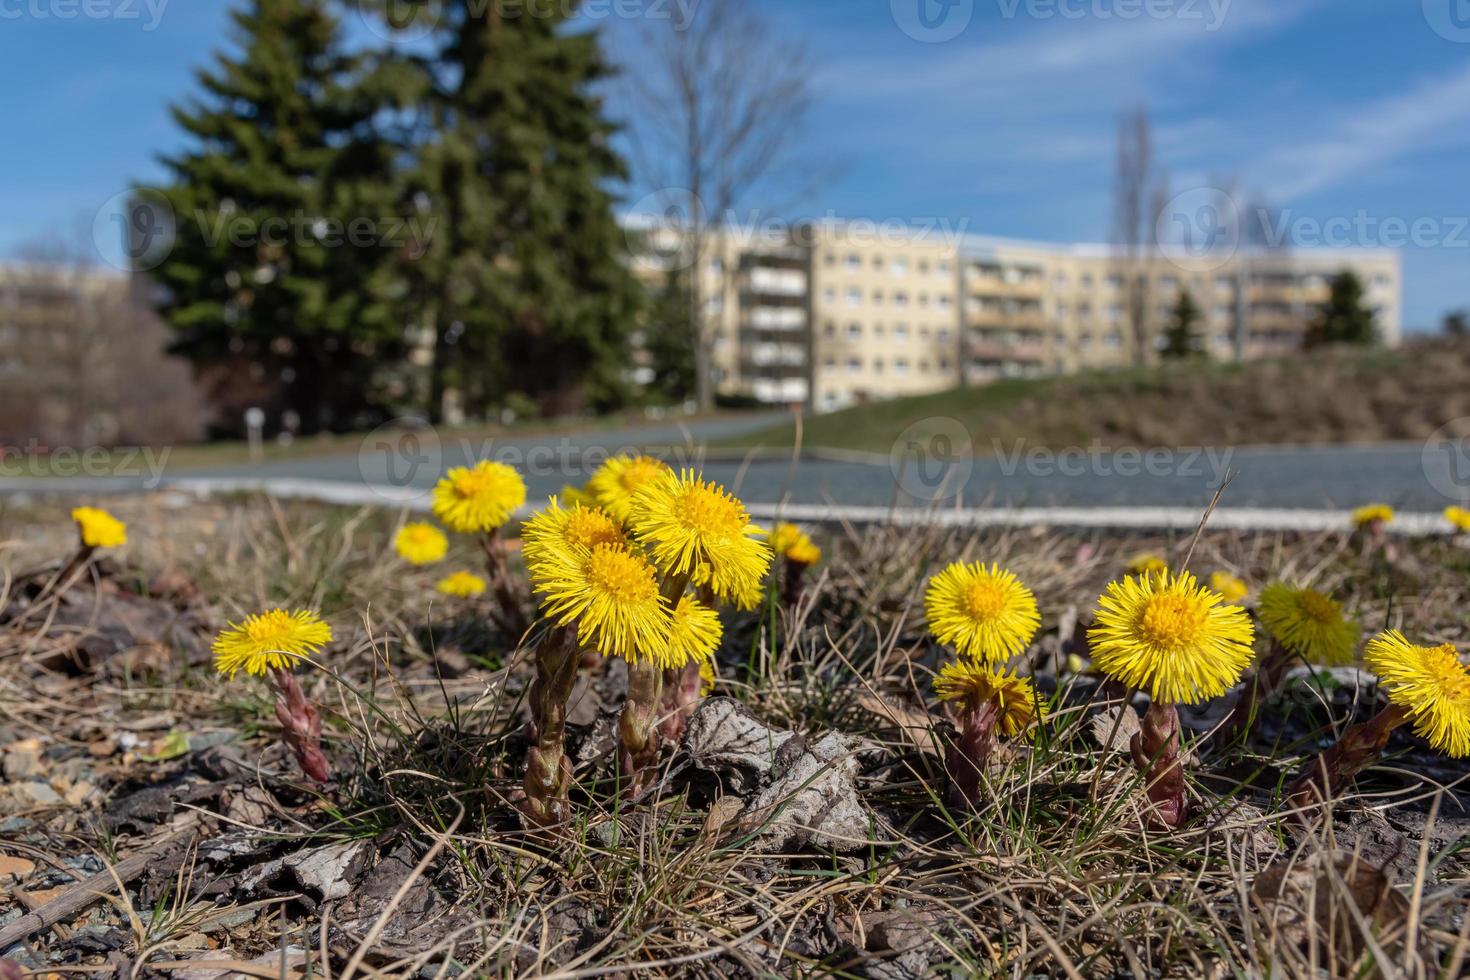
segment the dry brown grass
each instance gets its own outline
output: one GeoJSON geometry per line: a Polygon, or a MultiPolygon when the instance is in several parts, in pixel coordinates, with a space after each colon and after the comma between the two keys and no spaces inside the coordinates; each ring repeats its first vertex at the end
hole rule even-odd
{"type": "MultiPolygon", "coordinates": [[[[606,739],[620,679],[612,664],[592,669],[573,715],[579,825],[553,846],[523,835],[509,802],[519,775],[522,659],[468,607],[434,597],[430,586],[448,567],[408,572],[390,556],[391,514],[236,500],[172,507],[163,498],[119,503],[134,538],[101,589],[75,589],[66,603],[0,629],[0,757],[34,741],[50,786],[73,805],[28,802],[9,763],[0,791],[0,853],[34,865],[17,879],[0,870],[0,931],[27,909],[21,898],[113,862],[184,826],[196,841],[117,890],[118,898],[35,935],[12,956],[43,970],[115,968],[139,977],[223,955],[276,977],[283,946],[290,975],[363,975],[613,976],[637,969],[653,976],[1461,976],[1468,967],[1465,770],[1404,737],[1325,825],[1304,831],[1275,812],[1281,784],[1332,729],[1372,706],[1371,687],[1303,682],[1249,744],[1201,749],[1190,768],[1199,814],[1177,833],[1143,829],[1138,776],[1124,755],[1100,749],[1092,720],[1117,704],[1091,676],[1059,670],[1071,625],[1132,554],[1151,549],[1182,557],[1187,540],[1043,532],[827,528],[827,555],[798,607],[730,619],[717,693],[743,701],[763,721],[811,735],[840,730],[862,745],[858,788],[874,819],[862,846],[763,855],[747,833],[731,833],[731,789],[670,753],[663,794],[639,808],[617,800],[606,739]],[[1046,622],[1027,660],[1055,707],[1050,725],[991,772],[991,802],[973,815],[948,809],[940,754],[948,732],[928,683],[939,654],[925,637],[918,600],[927,575],[962,557],[1005,563],[1035,588],[1046,622]],[[338,634],[307,687],[330,713],[330,752],[343,779],[319,795],[302,785],[275,739],[263,690],[212,675],[206,638],[225,619],[273,602],[319,606],[338,634]],[[342,872],[351,894],[330,897],[287,875],[266,891],[247,884],[264,862],[326,845],[362,846],[372,871],[342,872]],[[147,759],[170,730],[186,732],[197,747],[175,760],[147,759]]],[[[1257,586],[1281,576],[1331,589],[1371,631],[1391,625],[1426,639],[1463,643],[1470,552],[1448,539],[1404,543],[1395,563],[1365,557],[1342,536],[1205,534],[1192,554],[1196,572],[1229,569],[1257,586]]],[[[60,508],[4,514],[4,606],[16,597],[22,572],[63,556],[71,534],[60,508]]],[[[458,545],[449,566],[469,566],[474,550],[458,545]]]]}

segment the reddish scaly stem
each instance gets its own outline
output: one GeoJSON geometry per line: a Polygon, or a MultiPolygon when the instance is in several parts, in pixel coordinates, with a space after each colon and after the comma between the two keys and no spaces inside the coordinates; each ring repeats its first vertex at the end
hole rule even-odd
{"type": "Polygon", "coordinates": [[[269,675],[271,684],[277,695],[275,710],[278,719],[283,727],[283,739],[292,752],[304,773],[313,780],[324,783],[331,778],[330,766],[320,746],[322,724],[320,715],[316,707],[308,701],[298,681],[288,669],[274,669],[269,675]]]}
{"type": "Polygon", "coordinates": [[[947,750],[946,761],[951,781],[950,799],[953,806],[975,810],[979,805],[984,771],[997,745],[996,730],[1000,712],[993,702],[987,700],[981,704],[963,709],[959,715],[957,737],[947,750]]]}
{"type": "Polygon", "coordinates": [[[90,562],[97,548],[83,544],[67,563],[53,578],[49,580],[36,597],[35,602],[63,593],[80,577],[80,573],[90,562]]]}
{"type": "Polygon", "coordinates": [[[576,679],[581,649],[574,628],[557,628],[547,633],[538,645],[536,653],[536,676],[529,693],[531,717],[528,728],[530,746],[527,755],[522,812],[531,824],[544,828],[564,824],[570,819],[569,790],[572,776],[570,764],[565,755],[565,738],[567,707],[576,679]]]}
{"type": "Polygon", "coordinates": [[[640,795],[650,786],[656,770],[659,746],[658,718],[661,707],[662,669],[651,663],[629,661],[628,666],[628,694],[619,721],[619,753],[620,765],[625,781],[623,789],[626,796],[633,797],[640,795]]]}
{"type": "Polygon", "coordinates": [[[496,529],[482,536],[482,544],[486,557],[490,589],[499,609],[494,617],[497,624],[507,636],[520,638],[527,628],[525,605],[521,592],[510,572],[505,543],[496,529]]]}
{"type": "Polygon", "coordinates": [[[1153,701],[1142,719],[1140,732],[1131,737],[1130,749],[1135,763],[1146,775],[1148,800],[1152,804],[1149,815],[1150,821],[1164,828],[1175,828],[1182,825],[1187,815],[1186,785],[1183,766],[1179,754],[1181,731],[1177,708],[1172,703],[1153,701]]]}
{"type": "Polygon", "coordinates": [[[781,603],[783,607],[792,608],[800,601],[805,588],[805,575],[808,565],[787,559],[785,563],[784,577],[782,582],[781,603]]]}
{"type": "Polygon", "coordinates": [[[1348,728],[1336,743],[1318,756],[1300,773],[1287,792],[1286,803],[1293,809],[1305,808],[1332,798],[1359,773],[1379,759],[1393,730],[1409,720],[1408,711],[1391,703],[1371,719],[1348,728]]]}
{"type": "MultiPolygon", "coordinates": [[[[662,714],[655,736],[673,743],[682,738],[689,719],[698,705],[702,685],[697,661],[680,667],[663,669],[661,685],[661,700],[662,714]]],[[[672,608],[676,607],[683,597],[689,583],[688,575],[665,575],[661,585],[661,592],[672,608]]],[[[715,598],[712,591],[707,585],[699,588],[697,598],[702,604],[714,608],[715,598]]]]}

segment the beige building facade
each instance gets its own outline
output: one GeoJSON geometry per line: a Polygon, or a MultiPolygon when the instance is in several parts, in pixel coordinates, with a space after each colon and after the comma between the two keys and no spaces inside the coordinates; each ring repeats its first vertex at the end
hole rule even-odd
{"type": "MultiPolygon", "coordinates": [[[[803,404],[816,411],[1016,377],[1038,377],[1152,362],[1181,295],[1187,290],[1201,314],[1195,329],[1206,352],[1215,360],[1242,360],[1283,355],[1298,349],[1329,294],[1332,278],[1347,269],[1359,274],[1383,343],[1395,347],[1401,340],[1401,270],[1397,252],[1335,249],[1248,251],[1196,255],[1168,250],[1128,260],[1108,246],[1034,243],[856,221],[807,224],[756,234],[730,228],[714,236],[700,265],[716,390],[724,396],[771,404],[803,404]]],[[[640,274],[667,269],[667,262],[639,261],[640,274]]]]}

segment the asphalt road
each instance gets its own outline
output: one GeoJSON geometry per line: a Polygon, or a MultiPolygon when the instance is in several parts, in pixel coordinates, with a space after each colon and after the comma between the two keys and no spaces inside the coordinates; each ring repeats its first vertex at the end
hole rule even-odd
{"type": "MultiPolygon", "coordinates": [[[[567,484],[581,483],[610,453],[654,446],[673,466],[696,465],[752,502],[867,505],[1024,506],[1151,506],[1202,507],[1229,475],[1222,507],[1346,508],[1373,501],[1386,501],[1406,511],[1435,511],[1470,499],[1470,467],[1458,466],[1445,449],[1402,444],[1360,447],[1261,448],[1207,451],[1033,452],[1011,457],[946,458],[939,454],[898,457],[816,453],[795,461],[780,454],[754,456],[704,451],[705,443],[762,429],[780,418],[764,414],[573,433],[531,436],[476,442],[453,434],[438,438],[434,432],[369,434],[357,452],[278,461],[262,465],[167,471],[168,478],[210,477],[311,479],[390,488],[397,499],[406,491],[427,491],[446,468],[486,456],[510,463],[525,473],[533,503],[567,484]]],[[[98,492],[146,488],[151,481],[142,473],[119,478],[0,479],[0,492],[98,492]]]]}

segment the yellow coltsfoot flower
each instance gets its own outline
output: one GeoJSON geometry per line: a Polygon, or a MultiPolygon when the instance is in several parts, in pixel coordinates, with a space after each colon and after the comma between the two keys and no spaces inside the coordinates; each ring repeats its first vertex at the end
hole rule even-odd
{"type": "Polygon", "coordinates": [[[1382,503],[1375,503],[1360,507],[1352,511],[1351,518],[1353,525],[1360,530],[1374,524],[1382,526],[1391,523],[1395,517],[1395,512],[1392,506],[1382,503]]]}
{"type": "Polygon", "coordinates": [[[495,461],[483,460],[470,467],[454,467],[437,483],[432,492],[432,512],[450,529],[459,533],[473,534],[493,531],[504,525],[526,501],[526,487],[521,477],[512,467],[495,461]]]}
{"type": "Polygon", "coordinates": [[[993,564],[989,568],[979,562],[952,564],[931,579],[925,595],[926,615],[931,633],[940,643],[952,646],[961,654],[987,664],[1004,662],[1027,648],[1040,625],[1040,619],[1033,593],[1012,573],[993,564]]]}
{"type": "Polygon", "coordinates": [[[487,588],[487,583],[482,577],[466,571],[457,571],[439,581],[436,585],[436,589],[440,594],[461,598],[472,598],[483,594],[487,588]]]}
{"type": "Polygon", "coordinates": [[[1238,603],[1244,600],[1250,593],[1250,588],[1242,579],[1226,571],[1218,570],[1211,574],[1209,582],[1210,588],[1220,593],[1226,603],[1238,603]]]}
{"type": "Polygon", "coordinates": [[[83,545],[90,548],[111,548],[120,547],[126,543],[127,537],[125,524],[103,509],[84,506],[74,509],[71,513],[72,519],[76,522],[83,545]]]}
{"type": "Polygon", "coordinates": [[[621,524],[600,509],[587,507],[579,504],[563,507],[556,497],[552,497],[546,509],[532,516],[522,527],[522,557],[534,581],[540,578],[583,561],[593,548],[601,544],[627,545],[627,540],[621,524]]]}
{"type": "Polygon", "coordinates": [[[303,610],[289,612],[278,608],[258,615],[247,616],[239,625],[232,623],[215,638],[212,648],[218,672],[232,677],[241,669],[252,675],[261,676],[272,670],[283,670],[292,666],[300,660],[317,652],[332,639],[332,630],[316,613],[303,610]]]}
{"type": "Polygon", "coordinates": [[[1126,568],[1127,574],[1138,575],[1150,575],[1168,571],[1169,566],[1164,558],[1154,553],[1146,552],[1135,556],[1127,563],[1126,568]]]}
{"type": "Polygon", "coordinates": [[[644,486],[673,473],[666,464],[652,457],[620,455],[609,459],[589,479],[586,488],[599,506],[617,521],[626,524],[631,514],[634,497],[644,486]]]}
{"type": "Polygon", "coordinates": [[[1397,630],[1388,630],[1373,638],[1367,645],[1365,659],[1369,668],[1379,677],[1380,685],[1390,702],[1403,710],[1414,723],[1414,731],[1438,750],[1454,758],[1470,756],[1470,670],[1460,659],[1454,646],[1448,643],[1433,648],[1413,645],[1397,630]]]}
{"type": "Polygon", "coordinates": [[[671,611],[660,592],[656,569],[643,555],[621,544],[598,544],[580,562],[548,568],[534,580],[537,591],[544,595],[543,610],[560,626],[576,625],[581,642],[607,656],[618,656],[632,663],[647,663],[662,668],[683,667],[688,657],[679,657],[670,645],[671,611]]]}
{"type": "Polygon", "coordinates": [[[1195,704],[1224,693],[1237,682],[1252,658],[1253,627],[1244,607],[1226,604],[1220,594],[1199,586],[1192,574],[1163,572],[1110,583],[1100,601],[1096,620],[1088,633],[1094,667],[1130,687],[1146,689],[1155,701],[1170,704],[1195,704]]]}
{"type": "Polygon", "coordinates": [[[671,472],[648,483],[635,495],[628,523],[636,538],[646,545],[658,569],[666,575],[686,576],[696,585],[708,585],[715,596],[724,601],[743,603],[759,595],[760,585],[772,561],[772,550],[759,538],[764,532],[750,521],[744,504],[716,483],[703,481],[695,472],[685,470],[676,476],[671,472]]]}
{"type": "Polygon", "coordinates": [[[767,538],[774,552],[783,556],[786,561],[805,566],[815,565],[821,559],[821,549],[815,545],[807,534],[794,524],[782,522],[776,525],[767,538]]]}
{"type": "Polygon", "coordinates": [[[993,705],[997,716],[996,726],[1000,733],[1009,736],[1020,735],[1045,717],[1044,706],[1038,701],[1031,680],[1011,672],[992,670],[975,661],[964,658],[944,665],[934,681],[935,690],[940,700],[952,702],[962,711],[974,711],[993,705]]]}
{"type": "Polygon", "coordinates": [[[395,536],[394,546],[397,555],[411,564],[420,566],[438,562],[446,556],[448,549],[448,537],[432,524],[417,522],[404,525],[395,536]]]}
{"type": "Polygon", "coordinates": [[[1463,532],[1470,532],[1470,509],[1457,506],[1450,506],[1445,509],[1443,516],[1456,530],[1463,532]]]}
{"type": "Polygon", "coordinates": [[[723,631],[721,622],[715,610],[686,595],[681,597],[673,611],[669,631],[670,660],[686,663],[696,661],[705,662],[711,659],[719,645],[723,631]]]}
{"type": "Polygon", "coordinates": [[[1353,662],[1361,632],[1359,625],[1344,615],[1340,604],[1327,595],[1309,588],[1294,588],[1281,583],[1275,583],[1262,590],[1257,613],[1262,624],[1287,652],[1313,663],[1330,666],[1341,666],[1353,662]]]}

